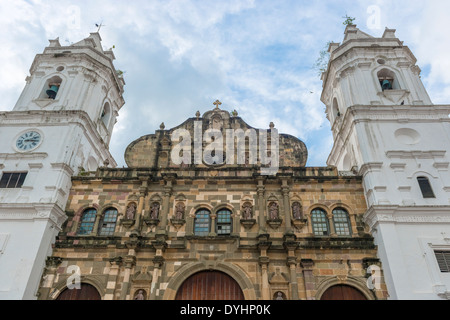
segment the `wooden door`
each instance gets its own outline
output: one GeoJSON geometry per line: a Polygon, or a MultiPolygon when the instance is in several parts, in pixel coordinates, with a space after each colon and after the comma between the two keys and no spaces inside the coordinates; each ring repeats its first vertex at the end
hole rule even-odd
{"type": "Polygon", "coordinates": [[[367,298],[358,290],[350,286],[342,285],[337,285],[332,287],[331,287],[325,291],[326,292],[322,295],[321,300],[367,300],[367,298]]]}
{"type": "Polygon", "coordinates": [[[178,291],[175,299],[178,300],[244,300],[244,295],[238,283],[232,278],[225,273],[214,271],[206,271],[195,274],[186,280],[181,286],[178,291]]]}
{"type": "Polygon", "coordinates": [[[101,299],[100,295],[96,289],[96,288],[91,285],[87,284],[81,284],[81,285],[80,289],[66,289],[58,296],[57,300],[101,300],[101,299]]]}

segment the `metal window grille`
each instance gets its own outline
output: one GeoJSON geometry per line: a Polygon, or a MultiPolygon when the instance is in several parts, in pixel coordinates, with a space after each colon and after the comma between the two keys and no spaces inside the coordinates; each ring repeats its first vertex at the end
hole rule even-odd
{"type": "Polygon", "coordinates": [[[311,214],[311,218],[313,230],[314,234],[318,236],[327,236],[330,234],[329,230],[328,219],[325,212],[323,210],[319,209],[314,209],[311,214]]]}
{"type": "Polygon", "coordinates": [[[82,216],[80,227],[78,233],[78,234],[83,235],[91,234],[92,233],[95,222],[97,212],[96,209],[91,208],[86,210],[85,210],[82,216]]]}
{"type": "Polygon", "coordinates": [[[232,225],[231,211],[227,210],[223,209],[225,210],[220,210],[217,214],[217,234],[220,235],[231,235],[232,225]]]}
{"type": "Polygon", "coordinates": [[[118,213],[116,209],[112,208],[105,210],[101,223],[101,225],[99,235],[102,236],[109,236],[114,234],[116,225],[117,217],[118,213]]]}
{"type": "Polygon", "coordinates": [[[343,209],[340,208],[333,210],[333,220],[336,234],[340,236],[350,236],[351,232],[350,221],[348,213],[343,209]]]}
{"type": "Polygon", "coordinates": [[[198,211],[197,211],[194,223],[194,234],[200,236],[206,236],[209,234],[210,230],[210,213],[208,210],[202,209],[198,211]]]}

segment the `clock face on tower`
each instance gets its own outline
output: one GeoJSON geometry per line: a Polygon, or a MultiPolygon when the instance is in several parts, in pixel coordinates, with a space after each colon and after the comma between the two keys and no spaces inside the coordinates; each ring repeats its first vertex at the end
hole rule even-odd
{"type": "Polygon", "coordinates": [[[36,148],[40,143],[42,139],[41,134],[35,131],[28,131],[20,135],[16,141],[16,146],[18,150],[23,151],[30,151],[36,148]]]}

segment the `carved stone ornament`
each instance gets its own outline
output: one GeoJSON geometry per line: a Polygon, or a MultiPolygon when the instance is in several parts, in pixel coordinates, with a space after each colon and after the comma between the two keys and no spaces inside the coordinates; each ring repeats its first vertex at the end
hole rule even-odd
{"type": "Polygon", "coordinates": [[[278,220],[279,218],[279,207],[277,203],[275,202],[271,202],[269,205],[269,220],[278,220]]]}
{"type": "Polygon", "coordinates": [[[303,219],[302,210],[301,204],[298,202],[294,202],[292,205],[292,215],[295,220],[299,220],[303,219]]]}
{"type": "Polygon", "coordinates": [[[275,219],[271,220],[267,220],[267,225],[268,223],[270,227],[274,229],[276,229],[281,226],[283,220],[281,219],[275,219]]]}
{"type": "Polygon", "coordinates": [[[134,225],[135,221],[136,208],[137,208],[136,204],[133,202],[128,205],[126,210],[125,217],[121,220],[121,224],[128,228],[129,228],[134,225]]]}
{"type": "Polygon", "coordinates": [[[174,218],[170,220],[171,223],[177,230],[183,226],[186,222],[184,219],[176,219],[174,218]]]}
{"type": "Polygon", "coordinates": [[[245,220],[249,220],[253,219],[253,207],[251,203],[249,202],[245,202],[242,207],[242,219],[245,220]]]}
{"type": "Polygon", "coordinates": [[[160,208],[160,204],[157,202],[153,202],[150,211],[150,219],[153,220],[157,220],[159,217],[160,208]]]}
{"type": "Polygon", "coordinates": [[[175,207],[175,213],[173,219],[177,220],[181,220],[184,219],[185,209],[185,204],[183,202],[179,202],[175,207]]]}
{"type": "Polygon", "coordinates": [[[256,224],[256,220],[254,219],[241,219],[240,222],[244,227],[244,228],[248,230],[249,229],[250,229],[256,224]]]}
{"type": "Polygon", "coordinates": [[[149,226],[153,227],[158,225],[160,221],[159,219],[154,219],[147,217],[148,218],[144,218],[144,222],[149,226]]]}
{"type": "Polygon", "coordinates": [[[131,220],[133,220],[135,218],[136,208],[136,204],[134,203],[130,203],[127,208],[126,213],[126,219],[131,220]]]}
{"type": "Polygon", "coordinates": [[[141,290],[138,290],[133,299],[134,300],[145,300],[145,290],[139,289],[141,290]]]}

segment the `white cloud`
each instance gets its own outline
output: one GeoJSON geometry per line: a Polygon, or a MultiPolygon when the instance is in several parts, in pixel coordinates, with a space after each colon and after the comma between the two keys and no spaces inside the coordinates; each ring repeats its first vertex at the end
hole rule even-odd
{"type": "Polygon", "coordinates": [[[448,55],[450,44],[447,13],[450,9],[448,1],[369,0],[361,1],[318,1],[302,2],[294,0],[279,1],[265,0],[206,1],[202,0],[102,1],[93,0],[48,2],[41,0],[0,1],[0,34],[2,41],[0,83],[0,110],[11,110],[25,85],[24,81],[35,54],[42,52],[49,38],[59,37],[62,45],[78,41],[97,29],[94,24],[103,21],[101,32],[105,49],[115,45],[116,67],[126,72],[125,105],[121,111],[111,145],[113,154],[120,166],[124,165],[123,154],[127,145],[144,134],[153,133],[163,121],[168,129],[179,124],[198,110],[202,113],[214,107],[211,103],[219,98],[223,103],[222,108],[230,111],[234,109],[252,126],[266,128],[272,120],[280,132],[292,134],[304,140],[308,147],[311,161],[316,165],[324,165],[330,148],[331,134],[320,98],[321,82],[311,67],[327,41],[342,42],[344,27],[342,23],[344,14],[357,17],[356,22],[361,29],[376,36],[380,36],[385,26],[397,29],[397,35],[411,48],[424,72],[423,79],[433,101],[442,103],[450,101],[450,59],[448,55]],[[381,28],[369,30],[367,24],[369,6],[380,6],[381,28]]]}

